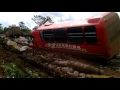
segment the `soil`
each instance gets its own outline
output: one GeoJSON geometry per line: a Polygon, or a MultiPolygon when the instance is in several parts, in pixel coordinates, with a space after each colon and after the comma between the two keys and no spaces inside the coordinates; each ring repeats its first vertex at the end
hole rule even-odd
{"type": "Polygon", "coordinates": [[[11,47],[7,47],[0,45],[0,77],[2,78],[6,78],[7,76],[5,74],[3,66],[4,68],[4,66],[9,64],[12,63],[13,63],[21,67],[25,70],[30,70],[34,72],[38,73],[41,78],[47,78],[52,77],[46,73],[41,69],[37,68],[39,67],[34,66],[23,60],[19,58],[19,56],[18,52],[13,50],[12,52],[12,47],[10,48],[11,47]]]}
{"type": "MultiPolygon", "coordinates": [[[[54,77],[63,78],[119,78],[120,76],[120,59],[114,59],[108,60],[110,61],[105,64],[102,64],[83,59],[79,57],[75,56],[74,56],[71,54],[60,52],[54,52],[43,50],[33,49],[29,49],[25,51],[21,52],[16,49],[12,46],[8,46],[4,43],[0,43],[0,76],[1,78],[5,78],[7,77],[4,70],[5,65],[12,63],[19,66],[20,67],[26,72],[30,70],[34,72],[38,73],[39,77],[42,78],[56,78],[54,77]]],[[[24,78],[26,78],[25,76],[24,78]]]]}

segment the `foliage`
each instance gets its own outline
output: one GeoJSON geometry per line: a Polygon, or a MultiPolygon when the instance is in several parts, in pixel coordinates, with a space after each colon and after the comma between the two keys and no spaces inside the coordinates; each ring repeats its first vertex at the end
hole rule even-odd
{"type": "Polygon", "coordinates": [[[22,20],[20,23],[19,21],[19,27],[22,29],[28,29],[28,28],[22,20]]]}
{"type": "Polygon", "coordinates": [[[40,15],[34,15],[32,19],[38,26],[43,20],[45,20],[45,17],[44,17],[40,15]]]}
{"type": "Polygon", "coordinates": [[[3,33],[3,27],[1,23],[0,26],[0,33],[3,33]]]}
{"type": "Polygon", "coordinates": [[[3,33],[7,32],[8,31],[7,27],[4,27],[3,33]]]}
{"type": "Polygon", "coordinates": [[[19,26],[22,32],[26,34],[26,35],[30,35],[31,31],[25,24],[22,20],[20,23],[19,21],[19,26]]]}
{"type": "Polygon", "coordinates": [[[40,15],[34,15],[32,19],[38,26],[40,26],[47,22],[47,21],[52,22],[51,18],[49,16],[45,17],[44,17],[40,15]]]}
{"type": "Polygon", "coordinates": [[[22,29],[20,30],[26,34],[26,35],[30,35],[31,31],[30,29],[22,29]]]}
{"type": "MultiPolygon", "coordinates": [[[[27,35],[30,35],[31,31],[25,24],[23,21],[21,21],[18,23],[21,30],[21,31],[27,35]]],[[[4,29],[1,23],[0,25],[0,33],[4,33],[10,29],[7,29],[13,26],[9,25],[8,27],[4,27],[4,29]]]]}
{"type": "Polygon", "coordinates": [[[6,65],[4,68],[5,75],[10,78],[39,78],[39,75],[36,73],[30,70],[27,70],[27,72],[23,70],[13,63],[9,63],[11,64],[6,65]]]}
{"type": "Polygon", "coordinates": [[[38,73],[36,73],[30,70],[28,70],[29,76],[26,78],[39,78],[39,77],[38,73]]]}
{"type": "Polygon", "coordinates": [[[26,24],[22,21],[20,21],[19,24],[20,27],[24,27],[25,25],[26,24]]]}
{"type": "Polygon", "coordinates": [[[24,72],[15,65],[16,64],[11,63],[11,64],[6,65],[4,69],[4,71],[7,77],[14,78],[24,78],[25,76],[24,72]]]}
{"type": "MultiPolygon", "coordinates": [[[[21,31],[27,35],[30,35],[31,31],[25,24],[23,21],[21,21],[18,23],[21,30],[21,31]]],[[[9,27],[4,27],[4,29],[1,23],[0,25],[0,33],[4,33],[8,31],[10,29],[7,29],[12,27],[12,25],[7,26],[9,27]]]]}

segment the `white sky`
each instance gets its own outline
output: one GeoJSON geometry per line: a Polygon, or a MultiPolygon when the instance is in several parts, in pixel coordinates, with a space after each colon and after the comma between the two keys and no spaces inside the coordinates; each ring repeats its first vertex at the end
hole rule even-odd
{"type": "MultiPolygon", "coordinates": [[[[0,12],[0,22],[2,25],[7,27],[8,26],[14,24],[18,25],[19,22],[22,21],[24,22],[26,26],[28,26],[31,30],[36,24],[30,19],[35,15],[50,16],[53,21],[56,22],[60,22],[62,20],[72,20],[85,18],[98,14],[103,12],[0,12]]],[[[120,17],[120,12],[117,12],[119,15],[120,17]]]]}

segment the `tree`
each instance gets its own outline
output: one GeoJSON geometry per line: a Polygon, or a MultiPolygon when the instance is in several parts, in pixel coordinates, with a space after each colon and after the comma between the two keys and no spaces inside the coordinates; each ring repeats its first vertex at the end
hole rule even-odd
{"type": "Polygon", "coordinates": [[[25,24],[22,20],[20,23],[19,21],[19,25],[21,29],[25,28],[25,24]]]}
{"type": "Polygon", "coordinates": [[[1,23],[0,26],[0,30],[3,30],[3,27],[1,23]]]}
{"type": "Polygon", "coordinates": [[[1,23],[0,26],[0,33],[3,33],[3,27],[1,23]]]}
{"type": "Polygon", "coordinates": [[[40,15],[33,15],[35,16],[31,19],[38,25],[44,20],[45,20],[45,17],[44,17],[40,15]]]}
{"type": "Polygon", "coordinates": [[[3,33],[7,32],[8,31],[7,27],[4,27],[3,33]]]}
{"type": "Polygon", "coordinates": [[[31,32],[31,30],[27,27],[23,21],[21,21],[20,23],[19,21],[19,26],[22,32],[26,34],[27,35],[29,35],[31,32]]]}
{"type": "Polygon", "coordinates": [[[49,16],[45,17],[44,17],[40,15],[34,15],[32,19],[38,26],[40,26],[46,23],[47,21],[52,22],[52,20],[49,16]]]}

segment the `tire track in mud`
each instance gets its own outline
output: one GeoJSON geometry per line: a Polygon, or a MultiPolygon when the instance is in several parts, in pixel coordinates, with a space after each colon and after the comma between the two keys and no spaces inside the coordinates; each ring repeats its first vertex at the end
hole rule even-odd
{"type": "Polygon", "coordinates": [[[62,54],[57,52],[48,52],[44,50],[45,51],[41,50],[40,51],[33,49],[35,50],[28,50],[22,53],[24,54],[20,55],[20,57],[25,59],[30,62],[30,60],[33,64],[33,62],[36,63],[44,68],[44,69],[55,77],[73,77],[77,78],[75,77],[88,78],[86,77],[90,78],[91,76],[88,74],[95,74],[100,75],[105,71],[96,66],[90,63],[86,63],[83,59],[79,60],[72,57],[63,53],[62,54]]]}
{"type": "Polygon", "coordinates": [[[38,67],[49,75],[53,77],[55,77],[62,78],[60,77],[67,78],[95,78],[94,75],[98,75],[98,77],[101,75],[108,75],[105,77],[110,76],[111,76],[110,72],[114,72],[115,73],[114,71],[102,68],[100,68],[98,64],[93,63],[86,60],[82,59],[79,58],[79,60],[76,56],[76,58],[69,54],[61,52],[56,52],[44,50],[40,49],[42,50],[33,49],[29,49],[23,52],[21,52],[17,50],[10,46],[4,45],[4,48],[9,51],[13,53],[16,53],[22,61],[23,60],[24,60],[30,63],[32,63],[30,64],[38,67]]]}

